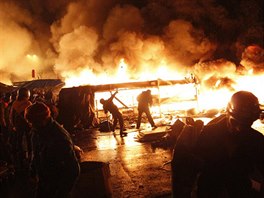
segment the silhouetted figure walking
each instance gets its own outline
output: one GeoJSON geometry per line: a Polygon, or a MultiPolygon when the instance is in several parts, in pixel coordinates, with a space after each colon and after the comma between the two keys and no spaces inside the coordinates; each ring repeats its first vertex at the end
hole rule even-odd
{"type": "Polygon", "coordinates": [[[141,122],[142,114],[145,113],[151,126],[153,129],[157,128],[157,127],[154,122],[152,116],[150,112],[150,106],[152,106],[152,99],[151,90],[146,90],[139,94],[137,98],[138,102],[138,114],[137,125],[137,129],[139,129],[141,124],[141,122]]]}

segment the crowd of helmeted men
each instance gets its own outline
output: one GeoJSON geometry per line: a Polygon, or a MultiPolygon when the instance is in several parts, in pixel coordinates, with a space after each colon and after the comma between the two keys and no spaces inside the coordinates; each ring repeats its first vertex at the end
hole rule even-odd
{"type": "Polygon", "coordinates": [[[73,142],[70,135],[56,120],[58,113],[56,106],[52,99],[52,93],[48,92],[44,94],[38,93],[31,94],[30,90],[26,88],[20,88],[14,95],[7,93],[1,97],[1,112],[0,155],[1,162],[5,162],[9,168],[11,166],[15,174],[26,172],[30,175],[31,179],[35,181],[37,187],[35,193],[35,197],[67,197],[71,190],[80,170],[79,165],[78,147],[73,142]]]}

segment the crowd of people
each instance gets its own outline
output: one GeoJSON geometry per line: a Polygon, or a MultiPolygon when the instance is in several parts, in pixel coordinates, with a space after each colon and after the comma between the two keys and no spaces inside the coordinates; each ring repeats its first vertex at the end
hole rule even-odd
{"type": "Polygon", "coordinates": [[[28,173],[36,185],[35,197],[41,198],[52,197],[68,197],[76,179],[80,171],[79,164],[78,147],[74,144],[68,131],[63,128],[56,120],[58,112],[55,104],[52,103],[52,98],[50,93],[43,95],[31,95],[30,91],[26,88],[20,88],[16,93],[16,97],[12,99],[10,94],[5,94],[2,98],[1,103],[1,124],[0,143],[1,147],[0,154],[0,160],[6,162],[8,166],[13,168],[16,175],[23,173],[28,173]]]}
{"type": "MultiPolygon", "coordinates": [[[[227,106],[225,113],[206,124],[200,121],[187,124],[176,136],[171,164],[172,176],[172,195],[176,198],[237,198],[264,198],[264,136],[258,131],[252,128],[253,122],[260,118],[261,111],[258,99],[255,95],[247,91],[239,91],[233,94],[227,106]]],[[[57,110],[53,111],[48,101],[44,98],[32,100],[28,89],[22,88],[18,90],[16,99],[11,100],[11,95],[6,94],[1,101],[1,134],[0,138],[1,144],[0,159],[14,165],[16,171],[27,169],[38,185],[35,197],[68,197],[73,186],[80,172],[79,159],[77,155],[75,146],[68,131],[56,121],[57,110]]],[[[128,135],[124,130],[124,122],[122,114],[113,102],[113,100],[118,92],[117,91],[109,98],[100,100],[105,113],[111,112],[114,122],[112,129],[114,133],[118,122],[120,126],[120,137],[128,135]]],[[[148,108],[152,105],[152,98],[150,90],[145,90],[138,97],[138,113],[137,128],[140,128],[142,114],[145,113],[153,129],[157,127],[148,108]]]]}
{"type": "Polygon", "coordinates": [[[2,95],[0,102],[0,117],[1,137],[2,147],[1,151],[6,151],[1,153],[1,159],[10,163],[15,166],[16,170],[25,168],[28,166],[28,162],[31,155],[31,137],[30,133],[31,127],[24,117],[25,109],[36,102],[43,102],[49,106],[53,110],[52,115],[56,118],[58,112],[55,105],[52,100],[49,92],[46,95],[38,93],[32,94],[29,89],[25,88],[21,88],[16,91],[11,93],[6,93],[2,95]]]}

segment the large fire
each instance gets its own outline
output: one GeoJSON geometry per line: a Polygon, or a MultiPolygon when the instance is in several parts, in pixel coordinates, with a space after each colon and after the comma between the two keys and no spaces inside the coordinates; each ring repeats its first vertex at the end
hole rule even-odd
{"type": "MultiPolygon", "coordinates": [[[[221,109],[225,107],[230,97],[235,91],[244,90],[253,92],[259,99],[261,104],[264,104],[264,93],[262,90],[262,85],[264,81],[264,74],[255,74],[251,69],[244,74],[227,74],[232,80],[232,84],[227,86],[220,86],[227,79],[217,79],[214,85],[210,87],[203,85],[203,82],[185,84],[183,85],[175,85],[160,87],[156,87],[152,88],[152,94],[160,97],[161,98],[173,98],[177,97],[176,101],[179,102],[172,105],[177,105],[176,109],[187,109],[193,107],[197,108],[198,111],[202,111],[212,109],[221,109]],[[190,101],[196,100],[196,102],[188,103],[182,103],[183,100],[190,101]]],[[[165,80],[178,80],[186,78],[193,78],[192,73],[182,74],[178,73],[170,69],[164,65],[160,66],[156,71],[149,70],[144,73],[142,73],[138,79],[131,79],[129,72],[129,65],[126,64],[124,59],[121,59],[117,70],[113,76],[108,75],[106,72],[99,75],[95,75],[92,70],[84,69],[76,73],[70,72],[66,74],[65,85],[67,87],[71,87],[85,85],[90,84],[88,85],[110,84],[118,83],[154,80],[160,79],[165,80]]],[[[127,89],[121,91],[117,96],[122,102],[128,106],[132,106],[136,104],[136,97],[143,89],[127,89]]],[[[96,99],[101,98],[106,98],[110,97],[110,92],[96,93],[96,99]]],[[[169,101],[164,104],[164,108],[168,109],[172,108],[168,104],[173,103],[169,101]]],[[[122,104],[118,103],[118,107],[122,107],[122,104]]]]}
{"type": "Polygon", "coordinates": [[[71,87],[83,85],[88,85],[86,84],[93,85],[105,84],[112,83],[110,84],[117,83],[127,82],[140,81],[145,81],[149,80],[164,79],[164,80],[169,79],[182,79],[183,75],[180,74],[173,70],[169,69],[169,68],[165,63],[165,62],[160,65],[157,70],[153,69],[153,67],[151,71],[147,66],[145,71],[144,71],[139,75],[138,75],[137,79],[133,79],[131,73],[129,69],[129,64],[128,66],[123,58],[119,60],[119,64],[116,70],[113,75],[109,74],[107,71],[96,75],[92,70],[88,69],[82,69],[79,71],[64,71],[62,75],[63,76],[65,77],[65,81],[66,87],[71,87]]]}
{"type": "MultiPolygon", "coordinates": [[[[186,84],[174,84],[174,85],[151,87],[152,94],[158,101],[151,109],[153,115],[164,117],[164,114],[168,114],[180,116],[188,116],[187,111],[193,110],[193,115],[202,115],[203,113],[214,109],[216,114],[224,111],[227,103],[231,96],[235,91],[242,90],[250,91],[258,97],[261,104],[264,105],[264,93],[261,86],[264,81],[264,73],[257,74],[251,69],[244,71],[243,74],[237,73],[223,74],[223,76],[228,76],[229,80],[220,77],[215,79],[213,84],[207,85],[203,81],[199,82],[192,73],[182,74],[172,70],[164,65],[160,66],[156,71],[149,70],[145,73],[142,73],[138,79],[131,79],[129,73],[129,65],[126,64],[124,59],[121,59],[115,76],[109,76],[105,73],[98,76],[94,75],[91,71],[84,70],[79,73],[79,75],[68,74],[69,78],[66,79],[66,86],[70,87],[89,84],[94,84],[121,83],[162,79],[163,80],[170,80],[189,79],[186,84]]],[[[136,97],[144,88],[140,89],[128,89],[120,90],[117,97],[116,105],[120,108],[136,107],[137,103],[136,97]]],[[[99,101],[101,98],[110,98],[112,89],[108,91],[95,93],[96,109],[99,110],[103,108],[99,101]]],[[[261,123],[255,123],[253,127],[260,129],[261,123]]],[[[204,79],[202,80],[206,81],[209,79],[204,79]]]]}
{"type": "MultiPolygon", "coordinates": [[[[231,94],[238,90],[248,90],[257,95],[261,103],[264,104],[263,92],[260,88],[264,81],[263,17],[262,1],[253,0],[249,7],[245,0],[230,4],[217,1],[199,1],[195,2],[186,0],[178,1],[171,0],[165,1],[118,1],[85,1],[81,0],[69,1],[39,1],[6,1],[0,3],[1,12],[0,17],[1,32],[0,36],[1,44],[0,76],[3,83],[12,85],[12,83],[31,80],[32,71],[36,72],[36,78],[48,79],[53,78],[59,78],[66,82],[66,87],[71,87],[85,85],[96,85],[155,80],[169,80],[198,78],[192,83],[158,87],[151,87],[153,94],[159,102],[152,109],[157,113],[174,109],[187,111],[194,108],[197,113],[213,109],[220,110],[224,108],[231,94]],[[244,68],[240,69],[239,63],[244,68]]],[[[121,89],[117,96],[128,107],[136,105],[135,96],[142,90],[136,89],[121,89]]],[[[106,98],[110,96],[109,91],[104,93],[96,93],[96,101],[101,97],[106,98]]],[[[120,103],[116,102],[120,107],[125,106],[120,103]]],[[[101,108],[99,103],[97,108],[101,108]]]]}

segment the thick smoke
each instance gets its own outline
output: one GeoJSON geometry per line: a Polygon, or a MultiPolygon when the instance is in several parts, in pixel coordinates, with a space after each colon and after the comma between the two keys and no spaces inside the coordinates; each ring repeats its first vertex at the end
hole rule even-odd
{"type": "Polygon", "coordinates": [[[259,71],[263,70],[263,58],[255,57],[253,59],[248,57],[248,46],[258,46],[261,52],[257,56],[263,56],[263,44],[264,40],[263,21],[263,0],[231,0],[227,1],[205,0],[146,0],[142,1],[128,0],[124,1],[116,0],[61,0],[57,1],[49,0],[45,1],[37,0],[30,1],[24,0],[0,0],[0,23],[1,57],[0,61],[1,81],[8,83],[15,81],[28,80],[32,79],[30,70],[35,69],[39,78],[67,77],[69,71],[77,72],[83,69],[88,69],[95,73],[107,72],[113,74],[120,60],[123,57],[129,66],[131,77],[136,79],[139,73],[157,69],[164,62],[172,68],[179,71],[192,70],[201,78],[207,78],[211,72],[219,71],[220,76],[222,70],[236,72],[239,64],[248,69],[247,67],[253,68],[259,71]]]}
{"type": "MultiPolygon", "coordinates": [[[[0,37],[1,43],[0,47],[1,55],[0,61],[1,81],[7,83],[11,83],[13,81],[27,80],[30,79],[32,68],[40,72],[39,74],[44,71],[46,74],[55,73],[49,71],[51,70],[48,65],[42,65],[42,63],[49,62],[49,60],[45,59],[45,54],[48,50],[50,46],[47,42],[49,38],[49,26],[45,24],[41,19],[39,22],[37,17],[32,15],[30,11],[23,8],[21,4],[17,4],[11,1],[6,2],[0,2],[0,37]]],[[[43,78],[46,75],[43,73],[43,78]]]]}
{"type": "Polygon", "coordinates": [[[241,66],[245,67],[248,70],[253,69],[256,74],[264,72],[264,49],[256,45],[252,45],[252,46],[247,47],[244,51],[242,55],[241,66]]]}

